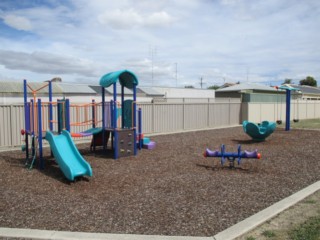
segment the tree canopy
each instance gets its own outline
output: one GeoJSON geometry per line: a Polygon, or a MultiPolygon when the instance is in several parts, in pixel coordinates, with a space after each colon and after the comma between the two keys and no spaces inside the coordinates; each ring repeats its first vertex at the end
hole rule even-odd
{"type": "Polygon", "coordinates": [[[304,79],[300,80],[300,85],[306,85],[310,86],[317,87],[317,82],[313,77],[309,76],[308,76],[304,79]]]}
{"type": "Polygon", "coordinates": [[[282,84],[282,85],[285,84],[292,84],[292,79],[288,79],[286,78],[282,84]]]}
{"type": "Polygon", "coordinates": [[[221,87],[217,85],[214,85],[210,86],[206,89],[209,89],[216,90],[220,88],[221,87]]]}

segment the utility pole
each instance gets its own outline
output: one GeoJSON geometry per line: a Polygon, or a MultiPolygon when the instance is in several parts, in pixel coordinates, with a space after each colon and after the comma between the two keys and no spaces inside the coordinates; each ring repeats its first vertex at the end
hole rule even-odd
{"type": "Polygon", "coordinates": [[[203,77],[201,75],[200,80],[200,84],[202,90],[203,82],[203,77]]]}

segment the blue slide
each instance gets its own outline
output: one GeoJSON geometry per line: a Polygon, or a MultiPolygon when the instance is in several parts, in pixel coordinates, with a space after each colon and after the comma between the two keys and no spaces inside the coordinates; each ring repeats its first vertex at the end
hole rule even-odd
{"type": "Polygon", "coordinates": [[[47,130],[45,138],[49,143],[54,156],[59,166],[68,180],[73,181],[76,177],[86,175],[92,177],[92,170],[90,165],[82,156],[79,152],[73,141],[69,132],[64,129],[60,135],[55,135],[51,132],[47,130]]]}

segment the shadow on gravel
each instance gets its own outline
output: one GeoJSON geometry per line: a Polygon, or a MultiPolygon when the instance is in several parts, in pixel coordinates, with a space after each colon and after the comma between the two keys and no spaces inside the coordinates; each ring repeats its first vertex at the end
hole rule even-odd
{"type": "Polygon", "coordinates": [[[218,171],[241,171],[248,172],[251,170],[241,167],[237,166],[233,167],[227,166],[229,165],[221,166],[222,165],[214,166],[210,166],[203,164],[196,164],[197,167],[201,167],[207,169],[207,170],[218,171]]]}

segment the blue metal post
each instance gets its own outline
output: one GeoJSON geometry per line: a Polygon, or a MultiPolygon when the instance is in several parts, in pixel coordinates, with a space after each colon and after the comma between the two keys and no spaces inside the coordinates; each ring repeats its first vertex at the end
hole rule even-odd
{"type": "Polygon", "coordinates": [[[285,130],[288,131],[290,130],[290,106],[291,94],[291,90],[287,89],[286,90],[286,125],[285,130]]]}
{"type": "Polygon", "coordinates": [[[52,123],[53,117],[53,113],[52,98],[52,83],[50,80],[49,85],[49,127],[50,131],[53,131],[53,121],[52,123]]]}
{"type": "Polygon", "coordinates": [[[95,128],[96,126],[95,121],[96,123],[95,116],[96,118],[95,113],[95,101],[93,98],[92,103],[92,128],[95,128]]]}
{"type": "Polygon", "coordinates": [[[32,119],[32,123],[31,123],[30,122],[30,127],[31,129],[31,124],[32,124],[32,131],[30,131],[30,135],[32,136],[32,140],[31,145],[32,150],[31,152],[33,157],[35,154],[35,145],[34,141],[35,133],[35,121],[34,116],[35,118],[34,107],[34,102],[32,98],[30,101],[31,106],[32,110],[31,108],[32,119]]]}
{"type": "Polygon", "coordinates": [[[65,102],[65,126],[67,131],[70,132],[71,128],[70,130],[70,103],[69,99],[66,99],[65,102]]]}
{"type": "Polygon", "coordinates": [[[124,128],[124,85],[121,85],[121,128],[124,128]]]}
{"type": "Polygon", "coordinates": [[[106,124],[105,107],[105,91],[104,87],[101,87],[102,103],[102,139],[103,149],[105,152],[106,148],[105,133],[106,124]]]}
{"type": "Polygon", "coordinates": [[[38,99],[38,137],[39,151],[40,167],[40,169],[44,169],[43,153],[42,150],[42,124],[41,107],[41,99],[38,99]]]}
{"type": "Polygon", "coordinates": [[[63,118],[61,114],[62,114],[62,105],[61,100],[58,99],[57,102],[57,110],[58,126],[58,134],[62,134],[61,133],[63,127],[63,123],[62,120],[63,118]]]}
{"type": "MultiPolygon", "coordinates": [[[[92,99],[92,128],[95,128],[96,127],[96,123],[95,125],[96,122],[95,109],[96,105],[95,107],[95,101],[96,100],[92,99]]],[[[93,135],[92,138],[92,148],[95,153],[96,146],[95,145],[95,135],[93,135]]]]}
{"type": "Polygon", "coordinates": [[[28,133],[30,130],[30,108],[28,107],[27,98],[27,82],[24,78],[24,104],[25,122],[25,134],[26,152],[26,159],[30,158],[29,157],[28,144],[29,146],[28,137],[28,133]]]}
{"type": "Polygon", "coordinates": [[[113,86],[113,102],[114,106],[113,111],[113,121],[114,127],[113,125],[114,135],[114,159],[118,159],[118,140],[117,123],[117,92],[116,83],[114,83],[113,86]]]}
{"type": "Polygon", "coordinates": [[[113,115],[113,119],[114,117],[113,121],[114,125],[112,126],[116,129],[118,127],[117,124],[117,92],[116,83],[114,83],[113,86],[113,97],[114,105],[113,112],[114,110],[113,115]]]}
{"type": "MultiPolygon", "coordinates": [[[[136,85],[134,85],[133,88],[133,111],[132,109],[133,113],[133,118],[134,134],[134,142],[136,142],[137,136],[136,125],[137,127],[136,120],[136,85]]],[[[137,155],[137,144],[134,144],[134,155],[137,155]]]]}
{"type": "Polygon", "coordinates": [[[139,146],[139,149],[142,149],[142,112],[141,108],[139,108],[138,113],[138,124],[139,138],[138,136],[139,142],[138,141],[139,146]]]}
{"type": "MultiPolygon", "coordinates": [[[[114,106],[113,102],[115,101],[111,100],[109,106],[109,111],[108,111],[110,119],[109,128],[114,129],[114,125],[113,122],[114,118],[113,117],[114,112],[113,110],[114,106]]],[[[111,131],[111,149],[114,149],[114,131],[111,131]]]]}
{"type": "Polygon", "coordinates": [[[32,123],[30,123],[30,125],[32,124],[32,129],[31,133],[33,137],[34,136],[35,130],[35,121],[34,116],[35,118],[34,108],[34,104],[35,104],[33,100],[33,99],[30,100],[31,106],[32,110],[31,108],[32,113],[31,111],[32,117],[32,123]]]}
{"type": "Polygon", "coordinates": [[[24,80],[24,106],[25,110],[24,108],[25,112],[24,110],[25,114],[25,130],[27,130],[27,82],[28,81],[24,80]]]}

